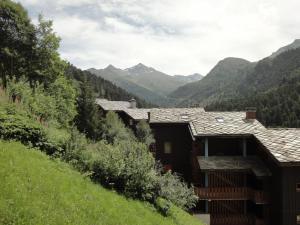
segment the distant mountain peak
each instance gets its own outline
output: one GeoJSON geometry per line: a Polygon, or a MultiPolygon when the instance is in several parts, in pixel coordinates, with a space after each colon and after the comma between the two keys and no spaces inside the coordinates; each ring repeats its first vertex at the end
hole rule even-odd
{"type": "Polygon", "coordinates": [[[138,75],[140,74],[147,73],[151,73],[157,71],[151,67],[149,67],[141,63],[138,63],[138,64],[132,67],[125,69],[125,71],[127,71],[131,73],[132,74],[138,75]]]}
{"type": "Polygon", "coordinates": [[[110,64],[105,68],[103,69],[110,69],[108,70],[117,69],[116,67],[111,64],[110,64]]]}

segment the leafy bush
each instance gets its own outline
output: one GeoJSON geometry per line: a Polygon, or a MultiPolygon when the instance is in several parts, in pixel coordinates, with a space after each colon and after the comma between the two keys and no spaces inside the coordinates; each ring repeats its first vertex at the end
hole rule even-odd
{"type": "Polygon", "coordinates": [[[189,188],[186,183],[182,180],[183,179],[174,173],[172,174],[169,170],[168,172],[160,176],[159,183],[160,189],[159,196],[170,201],[181,208],[188,210],[196,206],[196,203],[198,199],[194,192],[193,186],[189,188]]]}
{"type": "Polygon", "coordinates": [[[142,120],[137,124],[136,129],[136,134],[138,141],[139,141],[149,146],[153,143],[154,143],[154,138],[152,132],[152,131],[149,125],[145,120],[142,120]]]}
{"type": "Polygon", "coordinates": [[[11,104],[2,104],[0,107],[0,136],[2,139],[11,140],[9,139],[21,141],[22,143],[30,146],[37,147],[49,154],[60,153],[63,149],[63,144],[55,142],[55,140],[48,137],[44,127],[42,125],[29,115],[28,115],[26,111],[18,109],[15,105],[11,104]]]}
{"type": "Polygon", "coordinates": [[[112,187],[121,192],[125,193],[126,196],[146,200],[153,200],[156,196],[158,187],[157,176],[155,168],[155,161],[148,149],[146,145],[135,142],[123,141],[113,145],[109,145],[104,142],[100,142],[92,146],[87,153],[89,157],[88,161],[89,163],[89,168],[93,173],[93,179],[108,187],[112,187]]]}
{"type": "Polygon", "coordinates": [[[111,144],[119,142],[125,140],[130,140],[135,141],[136,139],[133,133],[129,128],[125,127],[124,123],[121,120],[116,113],[110,111],[110,112],[107,113],[102,125],[102,138],[106,140],[107,142],[111,144]]]}

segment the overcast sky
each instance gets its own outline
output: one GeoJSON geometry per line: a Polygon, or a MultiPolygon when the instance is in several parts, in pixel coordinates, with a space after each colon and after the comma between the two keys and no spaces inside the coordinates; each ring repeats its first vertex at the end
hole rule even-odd
{"type": "Polygon", "coordinates": [[[140,62],[169,74],[185,74],[200,73],[204,75],[220,60],[228,56],[244,58],[251,61],[256,61],[269,55],[280,47],[288,44],[300,36],[300,0],[253,0],[249,1],[241,0],[19,0],[29,12],[34,21],[41,12],[46,18],[54,21],[54,29],[62,39],[60,51],[63,57],[75,65],[83,69],[92,68],[102,68],[110,64],[120,68],[127,68],[140,62]]]}

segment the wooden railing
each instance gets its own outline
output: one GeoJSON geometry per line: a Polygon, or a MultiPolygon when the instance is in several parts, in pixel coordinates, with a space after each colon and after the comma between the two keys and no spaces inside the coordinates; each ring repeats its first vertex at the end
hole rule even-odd
{"type": "Polygon", "coordinates": [[[210,224],[213,225],[267,225],[268,223],[261,219],[259,219],[252,215],[213,215],[212,217],[211,215],[210,224]]]}
{"type": "Polygon", "coordinates": [[[250,188],[229,187],[215,188],[201,188],[195,187],[195,192],[199,199],[206,200],[251,200],[258,204],[267,204],[269,201],[267,193],[261,191],[257,191],[250,188]]]}

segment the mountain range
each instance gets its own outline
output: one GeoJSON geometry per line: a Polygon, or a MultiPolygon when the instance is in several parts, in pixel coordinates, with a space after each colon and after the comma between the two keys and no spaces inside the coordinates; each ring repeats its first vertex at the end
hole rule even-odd
{"type": "Polygon", "coordinates": [[[199,106],[204,107],[208,110],[222,111],[225,110],[245,110],[246,107],[253,106],[257,108],[257,113],[259,118],[265,125],[274,126],[279,126],[300,127],[300,39],[297,39],[289,45],[280,48],[269,56],[262,59],[256,62],[251,62],[241,58],[230,57],[223,59],[216,64],[207,75],[203,77],[199,74],[195,74],[188,76],[177,75],[171,76],[150,67],[140,64],[130,68],[122,70],[111,65],[103,69],[98,70],[94,69],[88,70],[97,76],[110,81],[130,93],[153,104],[164,107],[190,107],[199,106]]]}
{"type": "Polygon", "coordinates": [[[226,58],[220,61],[204,78],[199,81],[190,83],[180,87],[169,95],[171,97],[179,100],[178,106],[189,106],[196,105],[205,106],[218,101],[218,102],[238,97],[253,95],[258,92],[263,92],[276,87],[280,86],[283,80],[288,80],[300,66],[300,60],[296,60],[300,57],[300,40],[298,39],[291,44],[281,48],[275,52],[270,56],[256,62],[250,62],[246,60],[238,58],[226,58]]]}
{"type": "Polygon", "coordinates": [[[151,67],[146,66],[140,63],[135,66],[125,69],[120,69],[110,65],[103,69],[96,69],[92,68],[88,70],[90,72],[98,76],[110,81],[116,85],[122,88],[128,92],[138,96],[142,98],[151,103],[161,106],[166,106],[173,105],[178,101],[174,98],[167,96],[181,86],[191,82],[197,81],[203,78],[200,74],[195,74],[188,76],[178,75],[172,76],[165,73],[159,71],[151,67]]]}

